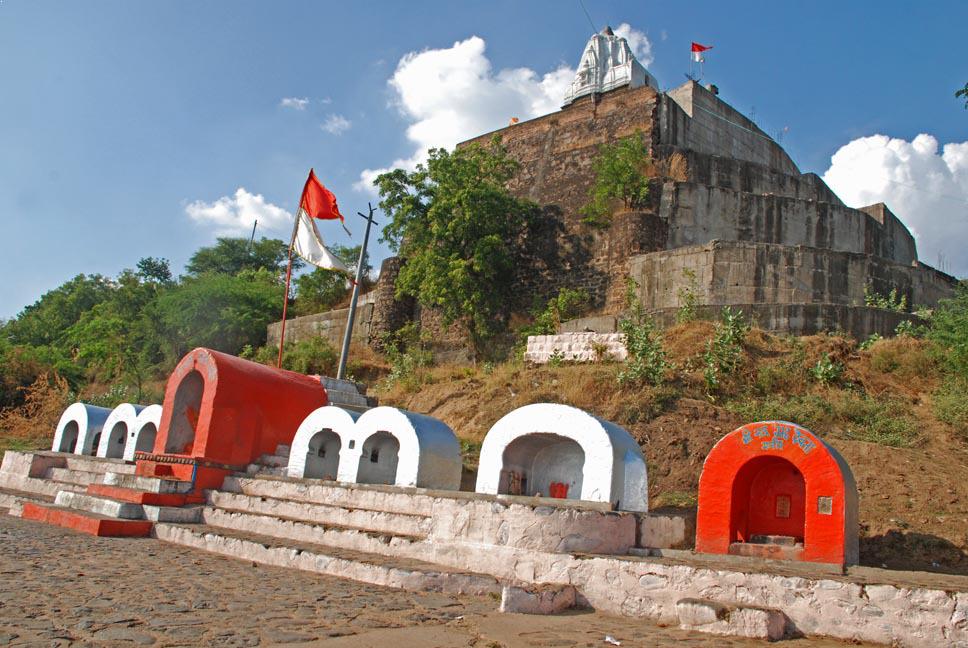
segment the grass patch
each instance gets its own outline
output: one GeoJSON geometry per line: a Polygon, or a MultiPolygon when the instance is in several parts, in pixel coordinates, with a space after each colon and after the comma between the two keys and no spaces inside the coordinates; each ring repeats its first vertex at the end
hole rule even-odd
{"type": "Polygon", "coordinates": [[[941,421],[950,425],[962,436],[968,437],[968,400],[964,397],[968,389],[968,381],[956,379],[948,379],[934,395],[933,400],[934,413],[941,421]]]}
{"type": "Polygon", "coordinates": [[[656,509],[666,507],[686,508],[697,506],[698,500],[697,493],[693,492],[679,491],[667,491],[659,494],[650,501],[650,509],[656,509]]]}
{"type": "Polygon", "coordinates": [[[834,409],[826,399],[818,395],[808,394],[789,396],[774,395],[763,398],[750,398],[740,401],[732,401],[725,404],[725,408],[748,421],[781,420],[791,422],[810,428],[817,428],[833,419],[834,409]]]}

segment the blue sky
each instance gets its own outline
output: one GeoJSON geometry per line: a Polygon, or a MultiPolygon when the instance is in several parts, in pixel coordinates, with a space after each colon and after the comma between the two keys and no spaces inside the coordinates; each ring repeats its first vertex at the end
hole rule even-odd
{"type": "MultiPolygon", "coordinates": [[[[555,103],[557,84],[576,65],[592,28],[576,0],[537,2],[173,2],[0,0],[0,222],[2,230],[0,317],[9,317],[78,272],[114,275],[146,255],[169,258],[178,274],[191,253],[223,232],[244,230],[245,215],[262,214],[259,234],[288,238],[285,212],[291,213],[309,167],[336,193],[345,214],[354,214],[375,197],[360,188],[361,172],[417,159],[425,146],[452,143],[446,127],[469,129],[463,140],[555,103]]],[[[596,26],[627,24],[648,67],[665,89],[683,82],[692,39],[715,47],[707,56],[706,77],[721,88],[721,97],[772,133],[785,129],[782,142],[802,170],[824,174],[849,204],[883,199],[917,230],[923,261],[968,276],[968,113],[952,94],[968,80],[963,29],[968,22],[968,2],[665,3],[584,1],[596,26]]],[[[322,234],[332,243],[349,242],[338,226],[325,226],[322,234]]],[[[355,214],[349,223],[358,240],[363,231],[355,214]]],[[[378,244],[376,260],[387,254],[378,244]]]]}

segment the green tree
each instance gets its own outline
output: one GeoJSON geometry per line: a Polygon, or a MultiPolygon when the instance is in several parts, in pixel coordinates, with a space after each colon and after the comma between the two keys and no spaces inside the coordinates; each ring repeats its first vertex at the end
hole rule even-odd
{"type": "Polygon", "coordinates": [[[397,294],[414,296],[423,306],[438,308],[447,323],[460,321],[468,327],[478,352],[482,351],[487,340],[507,327],[508,298],[513,276],[513,256],[516,243],[535,213],[536,204],[513,197],[505,185],[516,174],[517,164],[509,156],[496,138],[487,146],[476,144],[458,148],[452,153],[442,149],[431,149],[426,165],[420,164],[413,173],[398,169],[377,177],[382,209],[391,217],[383,232],[383,239],[406,260],[397,281],[397,294]]]}
{"type": "Polygon", "coordinates": [[[123,380],[136,388],[139,400],[143,392],[144,385],[154,372],[155,366],[162,360],[161,343],[154,312],[157,296],[171,281],[169,272],[167,281],[164,273],[155,268],[155,280],[143,280],[143,273],[126,270],[120,274],[111,297],[85,312],[66,333],[74,349],[74,357],[84,365],[89,375],[104,381],[123,380]]]}
{"type": "Polygon", "coordinates": [[[963,88],[960,89],[955,92],[955,97],[958,98],[965,99],[965,109],[968,109],[968,83],[966,83],[963,88]]]}
{"type": "Polygon", "coordinates": [[[266,343],[266,325],[281,318],[283,289],[279,279],[273,271],[263,268],[256,270],[244,270],[236,275],[208,273],[186,278],[179,285],[161,293],[158,298],[153,316],[158,319],[166,357],[170,360],[179,358],[193,348],[202,346],[237,355],[246,344],[254,348],[266,343]]]}
{"type": "MultiPolygon", "coordinates": [[[[331,309],[348,295],[350,290],[350,283],[345,274],[315,267],[312,272],[305,273],[296,279],[296,296],[293,306],[293,312],[298,315],[303,315],[322,312],[331,309]]],[[[355,273],[361,247],[359,245],[351,247],[337,245],[330,249],[338,257],[355,273]]],[[[363,288],[368,287],[369,281],[368,277],[373,268],[369,265],[369,255],[364,259],[363,288]]]]}
{"type": "Polygon", "coordinates": [[[640,209],[647,204],[649,193],[647,171],[650,164],[649,152],[643,135],[639,131],[633,136],[625,138],[614,144],[605,144],[600,147],[599,154],[592,164],[595,180],[590,192],[590,202],[580,210],[585,216],[584,222],[598,226],[607,226],[618,202],[626,210],[640,209]]]}
{"type": "MultiPolygon", "coordinates": [[[[275,274],[281,274],[285,272],[288,256],[288,244],[280,240],[263,238],[250,244],[248,239],[220,237],[214,246],[204,247],[194,253],[186,266],[186,270],[190,275],[197,276],[207,273],[216,273],[236,275],[246,270],[266,269],[275,274]]],[[[301,262],[298,258],[294,260],[293,269],[301,268],[301,262]]]]}
{"type": "Polygon", "coordinates": [[[12,345],[47,346],[57,347],[62,351],[66,351],[70,348],[65,339],[66,331],[79,320],[83,313],[110,297],[113,287],[109,279],[100,275],[89,275],[79,274],[59,287],[47,292],[35,303],[26,307],[16,318],[4,327],[4,335],[12,345]]]}
{"type": "Polygon", "coordinates": [[[168,259],[151,257],[144,257],[137,262],[137,275],[145,281],[152,282],[163,285],[171,285],[173,278],[168,259]]]}

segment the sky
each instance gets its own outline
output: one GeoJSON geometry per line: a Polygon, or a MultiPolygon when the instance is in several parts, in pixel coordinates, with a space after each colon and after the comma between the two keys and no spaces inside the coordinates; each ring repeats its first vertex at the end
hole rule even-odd
{"type": "MultiPolygon", "coordinates": [[[[447,146],[506,125],[512,116],[524,120],[556,110],[589,36],[607,23],[625,37],[664,90],[685,82],[691,40],[713,46],[706,56],[705,80],[717,84],[721,97],[778,138],[802,171],[818,173],[852,207],[883,201],[916,233],[921,260],[961,277],[968,274],[968,109],[952,95],[968,81],[963,26],[968,23],[968,2],[672,2],[584,0],[580,0],[423,2],[88,1],[0,0],[0,318],[7,318],[78,273],[115,275],[147,256],[167,258],[178,275],[193,252],[223,235],[248,236],[257,218],[257,235],[289,239],[293,212],[310,166],[336,195],[354,238],[329,222],[320,228],[328,244],[358,244],[364,225],[356,213],[379,201],[368,182],[382,169],[417,164],[430,146],[447,146]]],[[[390,252],[372,236],[374,266],[390,252]]]]}

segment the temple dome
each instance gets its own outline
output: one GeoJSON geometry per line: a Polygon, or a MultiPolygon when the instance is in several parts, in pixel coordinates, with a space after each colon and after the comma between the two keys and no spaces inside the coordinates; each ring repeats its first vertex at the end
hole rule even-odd
{"type": "Polygon", "coordinates": [[[563,106],[567,106],[579,97],[591,94],[606,92],[627,85],[633,88],[648,85],[658,90],[658,84],[654,77],[638,62],[625,38],[616,35],[607,26],[603,31],[592,36],[586,46],[579,64],[575,78],[564,97],[563,106]]]}

